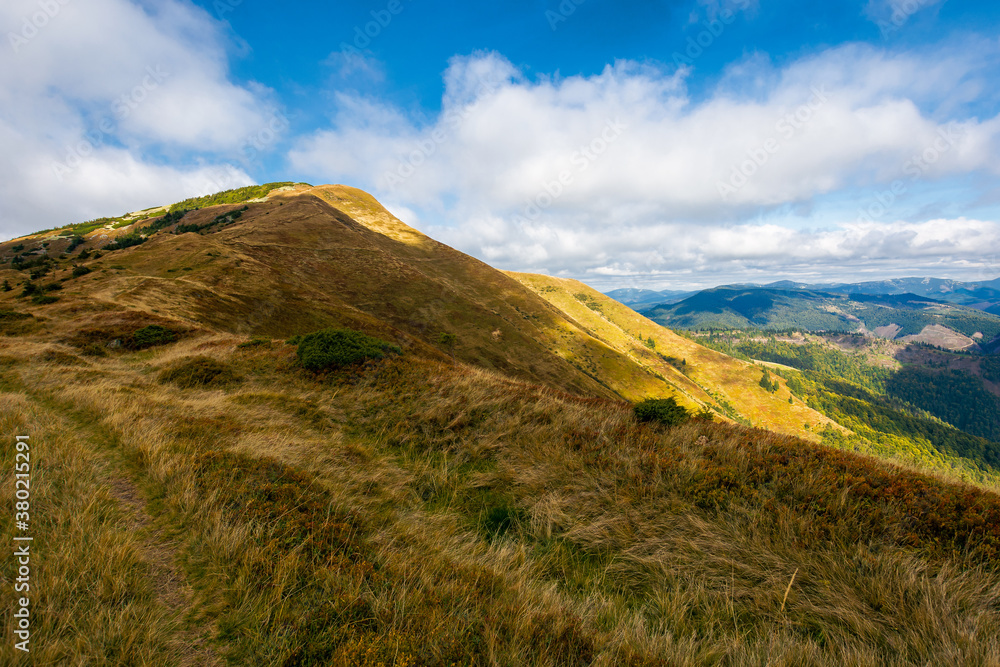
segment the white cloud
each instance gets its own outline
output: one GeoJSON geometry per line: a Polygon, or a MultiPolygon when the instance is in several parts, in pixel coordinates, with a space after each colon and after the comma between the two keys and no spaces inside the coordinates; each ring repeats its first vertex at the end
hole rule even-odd
{"type": "Polygon", "coordinates": [[[172,197],[250,183],[244,164],[247,138],[275,125],[275,110],[268,91],[256,85],[240,86],[229,80],[226,42],[216,21],[203,11],[184,1],[170,0],[149,4],[119,0],[6,0],[0,10],[0,152],[0,235],[7,237],[44,227],[159,203],[172,197]],[[237,162],[237,167],[219,172],[226,162],[237,162]]]}
{"type": "Polygon", "coordinates": [[[832,231],[810,235],[774,225],[738,225],[780,206],[809,206],[819,196],[857,192],[859,208],[875,188],[899,179],[925,184],[974,172],[997,173],[1000,119],[963,115],[951,92],[957,88],[969,102],[990,79],[978,68],[983,47],[997,52],[996,43],[923,53],[892,53],[861,45],[848,45],[810,56],[776,70],[766,59],[754,58],[734,65],[706,99],[692,100],[685,85],[685,71],[672,72],[630,62],[617,62],[595,76],[528,80],[496,53],[454,59],[446,74],[442,114],[428,123],[415,123],[405,112],[374,99],[341,94],[333,126],[301,140],[290,156],[292,164],[321,181],[349,181],[421,214],[426,232],[502,267],[589,275],[622,267],[650,272],[680,267],[703,270],[718,261],[780,265],[785,257],[825,263],[877,255],[876,263],[920,258],[926,264],[933,253],[971,258],[996,241],[995,229],[968,248],[955,240],[976,226],[963,220],[948,224],[946,237],[932,242],[923,226],[845,224],[832,231]],[[743,94],[748,76],[767,82],[763,90],[743,94]],[[624,128],[612,142],[601,139],[609,124],[624,128]]]}

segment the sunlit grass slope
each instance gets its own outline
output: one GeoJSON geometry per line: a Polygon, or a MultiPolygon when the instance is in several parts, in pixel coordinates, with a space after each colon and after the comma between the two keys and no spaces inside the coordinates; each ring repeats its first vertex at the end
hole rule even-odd
{"type": "Polygon", "coordinates": [[[691,402],[712,406],[718,413],[739,421],[749,421],[752,425],[811,439],[833,422],[794,398],[789,404],[790,392],[782,379],[778,379],[780,387],[777,392],[768,392],[760,386],[762,368],[701,346],[660,326],[621,304],[578,281],[533,274],[508,273],[577,321],[590,334],[638,365],[662,377],[691,402]]]}
{"type": "MultiPolygon", "coordinates": [[[[73,345],[0,338],[0,392],[7,428],[35,434],[39,628],[33,664],[13,654],[9,642],[0,649],[3,664],[312,665],[991,665],[1000,660],[1000,498],[970,487],[949,484],[760,429],[700,422],[670,429],[636,423],[627,402],[579,397],[411,352],[319,377],[295,367],[295,348],[279,340],[255,342],[225,334],[189,332],[176,342],[139,352],[120,350],[99,358],[82,354],[83,339],[73,345]],[[227,371],[217,383],[178,386],[176,369],[206,358],[227,371]]],[[[13,487],[9,466],[0,480],[7,504],[13,487]]],[[[12,619],[5,606],[0,621],[9,637],[12,619]]]]}

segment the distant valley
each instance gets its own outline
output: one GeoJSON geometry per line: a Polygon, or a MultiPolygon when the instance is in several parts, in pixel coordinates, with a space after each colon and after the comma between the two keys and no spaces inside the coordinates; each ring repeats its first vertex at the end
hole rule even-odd
{"type": "Polygon", "coordinates": [[[1000,279],[985,283],[970,284],[932,279],[903,279],[852,285],[807,285],[784,282],[764,286],[738,285],[716,287],[678,298],[665,293],[642,290],[617,290],[608,294],[662,325],[673,328],[694,330],[727,329],[795,330],[858,333],[894,340],[927,344],[946,349],[992,353],[1000,347],[1000,318],[994,313],[1000,304],[1000,279]],[[661,295],[661,303],[653,304],[656,293],[661,295]]]}

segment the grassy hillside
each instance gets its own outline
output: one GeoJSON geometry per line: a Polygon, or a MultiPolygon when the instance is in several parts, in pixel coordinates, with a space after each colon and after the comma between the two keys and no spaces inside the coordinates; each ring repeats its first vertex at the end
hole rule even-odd
{"type": "MultiPolygon", "coordinates": [[[[0,244],[0,256],[23,258],[0,269],[11,288],[0,297],[0,457],[15,461],[15,434],[31,436],[32,652],[16,653],[9,641],[0,646],[0,664],[348,666],[499,665],[988,665],[1000,662],[1000,496],[978,487],[928,476],[811,442],[824,418],[789,395],[786,379],[765,390],[761,370],[674,334],[577,282],[497,271],[406,227],[360,190],[299,185],[271,192],[266,202],[237,202],[146,218],[133,229],[95,231],[71,249],[47,235],[0,244]],[[674,394],[691,406],[707,402],[733,418],[670,427],[637,421],[630,399],[674,394]],[[320,363],[311,332],[331,325],[356,331],[339,337],[383,358],[313,372],[299,362],[320,363]]],[[[15,506],[14,466],[0,468],[0,504],[15,506]]],[[[7,545],[24,532],[7,512],[0,528],[7,545]]],[[[0,627],[13,638],[14,606],[2,605],[0,627]]],[[[14,580],[16,562],[0,559],[3,580],[14,580]]]]}
{"type": "MultiPolygon", "coordinates": [[[[334,665],[519,664],[581,665],[760,664],[989,664],[1000,657],[997,558],[1000,553],[1000,499],[976,489],[952,485],[757,429],[701,423],[670,429],[637,424],[626,403],[577,397],[409,353],[319,378],[294,366],[294,348],[279,341],[247,342],[227,335],[189,333],[174,343],[97,358],[82,356],[75,347],[23,339],[4,342],[2,381],[5,430],[32,434],[36,464],[34,544],[40,554],[33,663],[334,665]],[[222,382],[181,389],[165,371],[207,356],[229,371],[222,382]]],[[[5,664],[28,664],[6,643],[1,650],[5,664]]],[[[13,502],[10,466],[3,471],[4,503],[13,502]]],[[[10,637],[12,619],[7,606],[0,621],[10,637]]],[[[0,526],[9,544],[12,525],[0,526]]]]}
{"type": "Polygon", "coordinates": [[[798,400],[788,404],[789,391],[781,382],[778,392],[769,392],[760,387],[761,370],[754,365],[711,350],[661,327],[627,307],[577,281],[530,274],[510,273],[517,279],[581,324],[590,334],[640,365],[665,378],[684,396],[711,407],[718,413],[738,422],[813,439],[832,422],[798,400]]]}
{"type": "MultiPolygon", "coordinates": [[[[533,382],[588,395],[631,400],[674,395],[691,410],[710,404],[723,416],[810,438],[810,429],[826,419],[804,406],[788,406],[758,387],[755,371],[744,364],[725,364],[724,373],[705,367],[723,363],[719,355],[702,350],[643,320],[625,333],[613,325],[603,331],[604,321],[575,299],[558,303],[485,264],[429,238],[399,221],[365,192],[348,187],[296,185],[270,191],[269,201],[227,204],[147,219],[120,235],[147,235],[146,241],[122,250],[108,251],[110,241],[95,233],[60,261],[61,246],[38,256],[41,268],[0,271],[0,276],[20,288],[0,295],[0,307],[18,312],[26,300],[18,297],[31,270],[46,270],[37,289],[54,283],[64,289],[44,293],[59,301],[50,307],[57,320],[74,304],[114,304],[230,333],[286,337],[333,325],[366,331],[401,345],[437,351],[439,358],[452,358],[533,382]],[[663,338],[657,355],[630,338],[641,330],[644,341],[650,336],[663,338]],[[671,355],[692,365],[683,373],[661,357],[671,355]],[[74,278],[73,264],[84,266],[89,273],[74,278]],[[92,253],[104,253],[96,262],[92,253]]],[[[578,284],[624,323],[639,316],[605,296],[578,284]]],[[[17,240],[29,250],[43,251],[40,238],[17,240]]],[[[0,259],[13,244],[0,245],[0,259]]]]}

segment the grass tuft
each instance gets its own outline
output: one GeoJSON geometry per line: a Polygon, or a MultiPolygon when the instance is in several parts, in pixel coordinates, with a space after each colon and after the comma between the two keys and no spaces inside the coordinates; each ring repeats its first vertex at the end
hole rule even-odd
{"type": "Polygon", "coordinates": [[[212,388],[228,386],[240,381],[241,379],[228,364],[208,356],[195,356],[178,361],[162,371],[158,377],[158,381],[165,384],[169,383],[185,389],[196,388],[212,388]]]}

